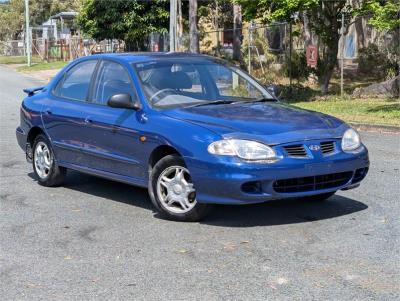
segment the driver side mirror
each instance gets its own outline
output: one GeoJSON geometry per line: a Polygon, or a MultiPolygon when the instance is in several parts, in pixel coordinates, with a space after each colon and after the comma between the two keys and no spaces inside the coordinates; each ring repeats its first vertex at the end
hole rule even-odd
{"type": "Polygon", "coordinates": [[[281,91],[279,87],[276,85],[273,84],[266,86],[267,91],[271,93],[274,97],[278,98],[279,95],[281,91]]]}
{"type": "Polygon", "coordinates": [[[113,95],[108,99],[107,104],[109,106],[115,108],[121,108],[132,109],[136,111],[142,108],[138,100],[132,101],[131,95],[129,94],[123,93],[125,94],[117,94],[113,95]]]}

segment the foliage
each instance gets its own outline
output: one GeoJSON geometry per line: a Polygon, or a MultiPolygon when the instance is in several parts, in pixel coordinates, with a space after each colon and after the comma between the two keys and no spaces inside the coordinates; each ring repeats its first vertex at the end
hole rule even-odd
{"type": "Polygon", "coordinates": [[[387,75],[393,73],[394,63],[387,57],[386,53],[380,50],[376,44],[371,43],[366,47],[359,50],[358,59],[358,71],[361,73],[375,76],[380,79],[386,79],[387,75]]]}
{"type": "Polygon", "coordinates": [[[328,85],[336,65],[341,24],[337,17],[346,10],[347,14],[351,11],[351,7],[347,6],[345,1],[300,0],[235,0],[237,3],[242,4],[244,16],[247,19],[259,18],[262,22],[267,23],[275,20],[280,21],[298,22],[297,17],[300,13],[304,13],[309,20],[310,27],[319,37],[325,48],[321,56],[317,70],[318,79],[321,85],[322,92],[326,94],[328,89],[328,85]]]}
{"type": "Polygon", "coordinates": [[[81,9],[78,18],[78,23],[85,34],[98,40],[107,39],[111,39],[124,40],[129,49],[131,45],[132,48],[139,49],[143,47],[144,39],[152,32],[158,32],[163,33],[167,31],[169,14],[168,11],[168,2],[160,0],[151,1],[127,0],[112,1],[100,0],[86,0],[81,9]]]}
{"type": "MultiPolygon", "coordinates": [[[[25,21],[25,8],[24,1],[20,0],[10,0],[8,3],[0,5],[0,40],[12,39],[16,39],[20,33],[24,31],[25,21]]],[[[80,6],[82,0],[29,0],[30,21],[30,25],[35,26],[39,25],[46,21],[49,17],[62,11],[76,11],[80,6]]]]}
{"type": "Polygon", "coordinates": [[[214,30],[221,28],[225,25],[232,26],[233,15],[232,4],[232,0],[215,0],[217,1],[212,1],[208,3],[206,2],[199,1],[199,5],[198,12],[199,17],[212,24],[213,24],[214,30]]]}
{"type": "Polygon", "coordinates": [[[341,14],[345,14],[345,26],[347,27],[352,21],[354,15],[366,15],[370,16],[369,23],[380,29],[394,29],[399,27],[399,0],[363,0],[359,8],[349,4],[349,2],[344,0],[331,1],[315,0],[233,0],[237,3],[242,4],[244,17],[248,20],[257,18],[264,23],[269,23],[275,20],[280,21],[302,22],[303,15],[308,18],[311,29],[319,38],[322,43],[319,60],[316,72],[320,83],[322,92],[325,94],[337,61],[338,47],[341,27],[340,18],[341,14]]]}
{"type": "Polygon", "coordinates": [[[291,67],[291,77],[298,80],[298,81],[302,80],[307,79],[311,72],[311,68],[307,65],[306,56],[304,51],[300,52],[294,51],[292,53],[291,60],[288,52],[285,53],[285,58],[283,66],[283,69],[285,76],[289,77],[289,71],[291,67]],[[291,62],[291,66],[290,65],[290,60],[291,62]]]}
{"type": "Polygon", "coordinates": [[[400,26],[400,0],[364,0],[362,5],[360,9],[356,11],[355,15],[369,15],[370,17],[368,23],[380,30],[394,30],[400,26]]]}

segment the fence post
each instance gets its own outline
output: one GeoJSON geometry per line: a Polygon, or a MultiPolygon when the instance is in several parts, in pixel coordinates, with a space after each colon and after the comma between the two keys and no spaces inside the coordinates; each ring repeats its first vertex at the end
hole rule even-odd
{"type": "Polygon", "coordinates": [[[46,39],[44,39],[44,57],[46,62],[50,61],[47,59],[49,58],[48,55],[48,40],[46,39]]]}

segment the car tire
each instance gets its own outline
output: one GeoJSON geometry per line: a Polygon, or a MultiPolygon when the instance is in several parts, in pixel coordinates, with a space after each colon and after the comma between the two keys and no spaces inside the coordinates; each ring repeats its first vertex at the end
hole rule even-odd
{"type": "Polygon", "coordinates": [[[46,136],[42,135],[38,135],[34,141],[32,155],[32,160],[33,168],[34,172],[39,184],[43,186],[49,187],[58,186],[63,183],[66,173],[66,168],[59,167],[55,159],[54,153],[50,143],[46,136]]]}
{"type": "Polygon", "coordinates": [[[195,190],[188,171],[182,158],[177,155],[168,155],[156,163],[150,174],[148,189],[151,200],[157,211],[164,217],[170,220],[189,222],[199,221],[206,216],[212,205],[198,203],[196,200],[195,190]]]}
{"type": "Polygon", "coordinates": [[[325,193],[311,196],[303,197],[302,196],[301,200],[315,202],[320,202],[325,201],[336,193],[336,191],[333,192],[325,193]]]}

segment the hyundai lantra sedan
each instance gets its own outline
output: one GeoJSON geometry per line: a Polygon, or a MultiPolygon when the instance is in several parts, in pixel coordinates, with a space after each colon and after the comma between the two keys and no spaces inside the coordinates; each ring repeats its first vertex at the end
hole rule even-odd
{"type": "Polygon", "coordinates": [[[195,221],[204,217],[212,204],[246,204],[286,198],[297,198],[313,200],[325,200],[339,190],[357,187],[368,171],[369,162],[367,149],[361,142],[357,132],[339,119],[323,114],[300,109],[280,102],[270,90],[264,87],[242,70],[221,60],[209,56],[173,53],[149,53],[145,54],[103,54],[77,59],[66,66],[47,86],[23,90],[29,95],[22,102],[20,126],[16,130],[18,143],[25,152],[27,160],[31,162],[39,184],[46,186],[56,186],[62,183],[68,169],[148,188],[150,198],[156,210],[168,218],[183,221],[195,221]]]}

